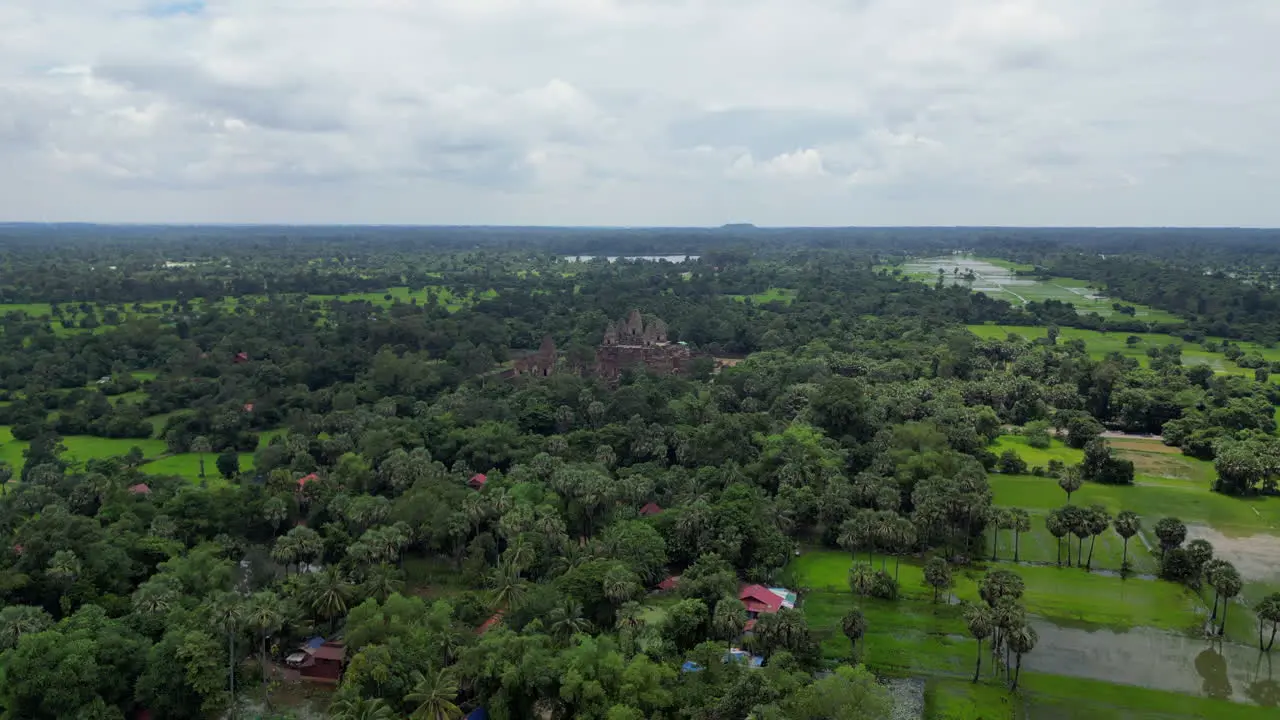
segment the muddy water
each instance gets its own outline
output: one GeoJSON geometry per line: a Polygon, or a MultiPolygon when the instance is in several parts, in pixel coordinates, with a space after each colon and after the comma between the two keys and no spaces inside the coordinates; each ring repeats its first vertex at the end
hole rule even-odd
{"type": "Polygon", "coordinates": [[[1124,633],[1102,629],[1092,630],[1062,627],[1036,618],[1033,623],[1040,637],[1035,650],[1023,658],[1024,669],[1078,677],[1260,705],[1270,707],[1280,703],[1280,659],[1272,660],[1253,647],[1176,635],[1141,627],[1124,633]]]}
{"type": "Polygon", "coordinates": [[[1216,556],[1229,561],[1234,564],[1246,581],[1280,582],[1280,537],[1268,534],[1261,534],[1239,537],[1229,537],[1208,526],[1196,524],[1187,524],[1188,540],[1205,539],[1213,545],[1216,556]]]}

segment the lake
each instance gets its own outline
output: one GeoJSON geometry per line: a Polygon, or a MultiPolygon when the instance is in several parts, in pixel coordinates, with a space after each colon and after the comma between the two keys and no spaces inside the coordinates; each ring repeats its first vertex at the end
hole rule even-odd
{"type": "MultiPolygon", "coordinates": [[[[698,260],[700,255],[646,255],[644,256],[604,256],[604,259],[609,262],[614,262],[620,259],[627,260],[634,260],[660,262],[682,263],[688,261],[698,260]]],[[[582,255],[578,256],[566,256],[564,259],[570,262],[588,262],[599,258],[602,256],[593,256],[582,255]]]]}

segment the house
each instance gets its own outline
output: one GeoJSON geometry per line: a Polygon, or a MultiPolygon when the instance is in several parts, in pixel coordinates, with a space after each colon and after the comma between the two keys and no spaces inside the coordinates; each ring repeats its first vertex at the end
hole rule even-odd
{"type": "Polygon", "coordinates": [[[793,609],[795,605],[796,595],[785,588],[769,588],[756,584],[744,586],[740,591],[739,598],[746,608],[749,619],[744,629],[748,631],[753,629],[757,618],[762,614],[774,614],[784,608],[793,609]]]}
{"type": "Polygon", "coordinates": [[[502,621],[504,613],[501,611],[495,613],[476,629],[476,635],[482,635],[497,625],[502,621]]]}
{"type": "Polygon", "coordinates": [[[128,488],[128,490],[131,494],[138,495],[149,495],[152,491],[146,483],[139,483],[128,488]]]}
{"type": "Polygon", "coordinates": [[[646,517],[653,516],[661,513],[664,510],[660,506],[653,502],[649,502],[639,510],[639,514],[646,517]]]}
{"type": "Polygon", "coordinates": [[[254,403],[245,403],[242,408],[244,412],[249,413],[253,412],[254,408],[254,403]]]}
{"type": "Polygon", "coordinates": [[[657,590],[661,592],[668,592],[675,589],[678,585],[681,576],[669,576],[657,585],[657,590]]]}
{"type": "Polygon", "coordinates": [[[248,353],[243,351],[237,353],[234,358],[234,362],[237,364],[248,362],[249,358],[248,353]]]}
{"type": "Polygon", "coordinates": [[[487,476],[482,473],[475,473],[467,482],[468,485],[475,490],[479,490],[483,488],[487,482],[487,476]]]}
{"type": "Polygon", "coordinates": [[[340,641],[328,641],[317,647],[307,660],[303,661],[299,671],[302,678],[316,682],[337,684],[341,678],[346,656],[345,645],[340,641]]]}

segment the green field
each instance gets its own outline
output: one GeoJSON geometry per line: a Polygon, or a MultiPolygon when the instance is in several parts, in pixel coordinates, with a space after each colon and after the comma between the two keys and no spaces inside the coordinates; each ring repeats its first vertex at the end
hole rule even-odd
{"type": "MultiPolygon", "coordinates": [[[[200,456],[196,453],[183,453],[165,456],[143,465],[140,470],[150,475],[179,476],[194,482],[200,482],[199,470],[200,456]]],[[[205,465],[205,479],[210,485],[227,484],[226,480],[221,476],[216,467],[217,453],[209,453],[204,455],[205,465]]],[[[254,464],[254,453],[239,453],[241,472],[252,471],[254,464]]]]}
{"type": "Polygon", "coordinates": [[[771,287],[764,292],[749,295],[737,294],[733,294],[726,296],[741,303],[750,300],[757,305],[761,305],[773,302],[780,302],[789,306],[795,299],[797,291],[792,289],[771,287]]]}
{"type": "Polygon", "coordinates": [[[1167,312],[1153,308],[1106,297],[1103,291],[1091,286],[1088,281],[1069,278],[1055,277],[1044,280],[1016,273],[1035,269],[1028,266],[1001,260],[960,255],[953,255],[922,259],[884,268],[901,271],[905,277],[929,283],[937,282],[940,270],[944,282],[987,294],[1017,305],[1054,300],[1074,305],[1081,314],[1096,313],[1104,318],[1116,314],[1113,305],[1118,302],[1136,308],[1135,319],[1151,323],[1179,323],[1181,319],[1167,312]]]}
{"type": "MultiPolygon", "coordinates": [[[[1254,370],[1239,367],[1220,352],[1210,352],[1201,345],[1187,342],[1173,335],[1154,333],[1107,332],[1074,328],[1059,328],[1059,343],[1075,339],[1084,340],[1089,357],[1099,360],[1114,352],[1136,360],[1144,366],[1149,365],[1148,348],[1160,348],[1174,343],[1180,347],[1183,364],[1189,366],[1204,363],[1220,373],[1236,374],[1252,377],[1254,370]],[[1131,345],[1127,341],[1130,336],[1139,338],[1139,342],[1131,345]]],[[[981,338],[1002,340],[1012,334],[1033,341],[1047,336],[1047,327],[984,324],[967,326],[969,331],[981,338]]],[[[1280,348],[1269,348],[1253,342],[1234,342],[1247,354],[1257,353],[1269,362],[1280,361],[1280,348]]],[[[1215,343],[1222,339],[1208,338],[1215,343]]],[[[1272,380],[1280,382],[1280,375],[1272,380]]]]}
{"type": "Polygon", "coordinates": [[[426,306],[428,302],[428,291],[435,291],[438,302],[450,312],[455,312],[466,306],[482,300],[495,298],[499,295],[494,289],[488,289],[480,292],[470,291],[462,295],[456,295],[447,288],[440,286],[415,290],[405,286],[400,286],[377,292],[356,293],[340,295],[308,295],[310,299],[320,301],[338,300],[344,302],[353,302],[364,301],[382,307],[388,307],[396,302],[411,303],[415,301],[419,305],[426,306]]]}
{"type": "Polygon", "coordinates": [[[1029,467],[1043,467],[1047,468],[1051,460],[1057,460],[1066,465],[1072,465],[1080,463],[1083,459],[1083,451],[1069,447],[1060,440],[1052,439],[1049,448],[1042,449],[1032,447],[1022,435],[1004,435],[999,437],[991,447],[992,452],[998,455],[1009,449],[1014,450],[1029,467]]]}

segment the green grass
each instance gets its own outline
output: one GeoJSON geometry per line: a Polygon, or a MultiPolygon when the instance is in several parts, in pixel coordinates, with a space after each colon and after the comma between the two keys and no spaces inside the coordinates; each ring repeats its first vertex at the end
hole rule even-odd
{"type": "MultiPolygon", "coordinates": [[[[1226,535],[1234,537],[1259,533],[1275,533],[1280,526],[1280,498],[1272,497],[1235,498],[1212,492],[1207,485],[1147,476],[1138,476],[1138,484],[1131,486],[1111,486],[1087,483],[1071,497],[1073,504],[1083,505],[1100,504],[1113,514],[1125,509],[1134,511],[1144,518],[1144,527],[1150,529],[1158,519],[1168,516],[1178,517],[1184,521],[1206,524],[1226,535]]],[[[1066,503],[1066,497],[1054,478],[993,475],[989,477],[996,505],[1022,508],[1043,514],[1066,503]]]]}
{"type": "Polygon", "coordinates": [[[416,300],[418,305],[426,306],[428,302],[428,290],[435,291],[438,302],[450,312],[455,312],[477,301],[496,298],[498,294],[494,289],[486,289],[478,292],[470,291],[462,295],[456,295],[450,290],[442,286],[415,290],[405,286],[389,288],[383,291],[337,295],[321,295],[315,294],[307,296],[312,300],[323,301],[339,300],[345,302],[365,301],[381,307],[388,307],[396,302],[409,303],[416,300]]]}
{"type": "MultiPolygon", "coordinates": [[[[1105,332],[1075,328],[1060,328],[1059,343],[1077,339],[1084,341],[1089,355],[1095,359],[1102,359],[1113,352],[1138,361],[1145,367],[1149,365],[1148,348],[1160,348],[1173,343],[1181,348],[1183,365],[1206,364],[1219,373],[1253,376],[1253,370],[1239,367],[1220,352],[1210,352],[1198,344],[1189,343],[1176,336],[1158,333],[1105,332]],[[1130,336],[1139,338],[1139,342],[1131,345],[1127,341],[1130,336]]],[[[1048,328],[1033,326],[969,325],[968,330],[982,339],[1004,339],[1010,334],[1033,340],[1046,337],[1048,328]]],[[[1269,361],[1280,361],[1280,347],[1267,348],[1256,343],[1234,341],[1248,354],[1256,352],[1269,361]]],[[[1221,338],[1209,338],[1220,343],[1221,338]]],[[[1279,375],[1272,382],[1280,382],[1279,375]]]]}
{"type": "Polygon", "coordinates": [[[924,717],[930,720],[1011,720],[1022,716],[1019,710],[1023,703],[1021,697],[1010,694],[1004,686],[987,681],[975,684],[968,680],[943,677],[933,677],[928,680],[926,687],[926,703],[924,717]]]}
{"type": "MultiPolygon", "coordinates": [[[[1119,629],[1146,626],[1181,632],[1195,623],[1196,611],[1203,606],[1196,596],[1181,586],[1161,581],[1132,578],[1127,579],[1086,572],[1082,569],[1019,565],[999,561],[989,567],[1011,569],[1023,578],[1026,588],[1024,603],[1029,613],[1068,624],[1119,629]]],[[[794,560],[788,570],[788,580],[793,588],[803,588],[844,597],[845,610],[854,600],[848,589],[848,571],[852,563],[849,553],[837,551],[812,551],[794,560]]],[[[900,586],[904,597],[928,603],[933,592],[923,584],[923,570],[916,564],[903,563],[900,569],[900,586]]],[[[978,585],[984,570],[970,569],[956,575],[955,596],[964,601],[979,602],[978,585]]],[[[890,559],[889,570],[893,573],[893,563],[890,559]]]]}
{"type": "Polygon", "coordinates": [[[1168,720],[1172,719],[1257,720],[1277,718],[1277,709],[1240,704],[1232,702],[1085,679],[1023,671],[1021,682],[1026,704],[1026,717],[1068,720],[1168,720]]]}
{"type": "MultiPolygon", "coordinates": [[[[193,482],[199,482],[200,457],[198,453],[179,453],[165,456],[143,465],[140,469],[145,473],[151,475],[182,477],[193,482]]],[[[204,455],[205,463],[205,480],[211,485],[228,484],[217,470],[216,461],[219,453],[208,453],[204,455]]],[[[251,471],[254,465],[254,453],[239,453],[241,473],[251,471]]]]}
{"type": "Polygon", "coordinates": [[[749,295],[737,294],[733,294],[726,296],[732,299],[740,302],[744,302],[749,299],[756,305],[760,305],[775,302],[780,302],[787,305],[791,304],[795,299],[797,291],[792,289],[771,287],[764,292],[749,295]]]}
{"type": "Polygon", "coordinates": [[[1068,447],[1065,443],[1056,439],[1051,440],[1050,447],[1045,449],[1034,448],[1028,442],[1026,438],[1020,435],[1002,435],[996,441],[990,448],[997,456],[1009,449],[1013,449],[1030,468],[1038,466],[1047,468],[1051,460],[1057,460],[1066,465],[1079,464],[1083,459],[1083,450],[1068,447]]]}

